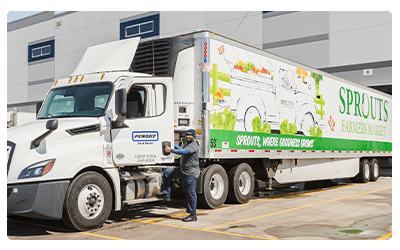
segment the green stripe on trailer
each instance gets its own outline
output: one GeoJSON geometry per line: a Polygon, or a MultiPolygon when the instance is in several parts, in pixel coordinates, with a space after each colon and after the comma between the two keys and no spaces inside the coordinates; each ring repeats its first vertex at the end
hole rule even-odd
{"type": "Polygon", "coordinates": [[[369,141],[365,140],[343,139],[304,136],[300,135],[288,135],[265,133],[247,132],[220,130],[210,129],[210,147],[213,149],[227,149],[270,150],[314,150],[337,151],[392,151],[392,142],[369,141]]]}

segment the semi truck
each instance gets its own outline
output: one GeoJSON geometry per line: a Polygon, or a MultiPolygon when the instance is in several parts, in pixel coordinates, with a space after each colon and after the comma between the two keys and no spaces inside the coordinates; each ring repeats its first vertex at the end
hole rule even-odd
{"type": "Polygon", "coordinates": [[[89,47],[73,73],[68,78],[56,80],[38,112],[36,121],[7,130],[7,214],[45,219],[62,220],[75,230],[90,230],[102,226],[112,210],[119,211],[122,207],[159,200],[154,196],[160,192],[163,169],[175,166],[175,156],[164,151],[165,146],[177,145],[188,129],[195,129],[198,146],[201,172],[196,184],[199,205],[206,208],[218,208],[226,202],[247,203],[253,195],[257,181],[263,181],[269,189],[273,180],[279,183],[290,183],[347,178],[360,182],[376,181],[379,176],[379,166],[392,160],[392,101],[391,96],[228,38],[209,31],[200,31],[178,36],[141,41],[138,37],[89,47]]]}

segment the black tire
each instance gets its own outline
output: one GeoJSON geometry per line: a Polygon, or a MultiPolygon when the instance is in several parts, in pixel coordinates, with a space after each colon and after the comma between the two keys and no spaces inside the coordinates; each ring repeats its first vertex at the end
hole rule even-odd
{"type": "Polygon", "coordinates": [[[378,177],[379,179],[380,165],[377,159],[375,157],[370,163],[370,180],[368,181],[377,181],[378,177]]]}
{"type": "Polygon", "coordinates": [[[254,190],[254,184],[255,178],[252,169],[250,165],[246,163],[240,163],[229,171],[228,177],[229,181],[229,189],[228,198],[230,202],[241,204],[247,203],[251,198],[253,194],[254,190]]]}
{"type": "Polygon", "coordinates": [[[203,182],[203,193],[198,195],[198,201],[200,206],[204,208],[212,208],[212,209],[220,207],[225,203],[227,197],[228,189],[228,178],[225,170],[222,166],[217,164],[209,165],[205,170],[203,182]]]}
{"type": "Polygon", "coordinates": [[[367,183],[369,180],[371,175],[370,172],[370,164],[368,160],[366,159],[361,159],[359,169],[359,173],[357,176],[357,181],[361,183],[367,183]]]}
{"type": "Polygon", "coordinates": [[[106,178],[97,172],[85,172],[74,179],[68,187],[64,202],[63,213],[63,222],[69,227],[75,230],[83,231],[95,229],[101,227],[108,217],[111,211],[113,202],[112,201],[112,190],[106,178]]]}

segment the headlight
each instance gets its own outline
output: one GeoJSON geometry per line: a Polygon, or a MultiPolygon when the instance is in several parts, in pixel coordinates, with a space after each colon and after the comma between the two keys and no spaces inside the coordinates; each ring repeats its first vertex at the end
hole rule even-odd
{"type": "Polygon", "coordinates": [[[53,160],[48,160],[40,162],[37,163],[28,167],[23,170],[22,171],[19,176],[18,179],[30,178],[39,177],[44,175],[48,173],[52,168],[55,162],[55,159],[51,159],[53,160]]]}

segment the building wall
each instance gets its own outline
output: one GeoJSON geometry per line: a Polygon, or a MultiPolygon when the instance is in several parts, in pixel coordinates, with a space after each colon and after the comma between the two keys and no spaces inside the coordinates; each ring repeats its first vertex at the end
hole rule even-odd
{"type": "Polygon", "coordinates": [[[263,49],[279,55],[325,71],[346,79],[366,86],[385,85],[392,85],[392,16],[390,12],[296,12],[282,12],[268,12],[263,14],[263,49]],[[373,75],[363,76],[363,70],[372,69],[373,75]]]}
{"type": "Polygon", "coordinates": [[[15,107],[22,111],[34,111],[36,102],[44,99],[48,91],[57,79],[68,77],[74,70],[88,47],[102,43],[125,39],[125,28],[135,26],[134,22],[153,16],[159,19],[158,30],[150,33],[148,39],[168,37],[200,30],[208,30],[304,64],[329,72],[349,80],[366,85],[391,84],[391,64],[392,60],[391,41],[392,18],[390,12],[287,12],[281,11],[273,12],[251,11],[220,12],[194,11],[181,12],[177,11],[154,11],[150,12],[136,11],[84,12],[68,12],[57,15],[52,10],[7,24],[7,99],[8,109],[15,107]],[[54,41],[54,56],[39,60],[32,58],[32,47],[54,41]],[[373,75],[366,77],[362,75],[363,69],[373,69],[373,75]]]}

